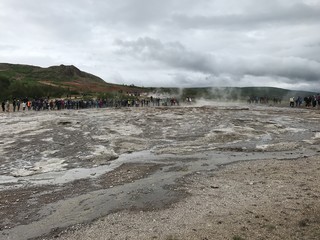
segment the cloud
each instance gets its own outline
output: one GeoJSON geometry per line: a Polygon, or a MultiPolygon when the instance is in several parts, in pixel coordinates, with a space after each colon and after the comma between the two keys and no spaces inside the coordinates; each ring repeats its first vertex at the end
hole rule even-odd
{"type": "Polygon", "coordinates": [[[237,29],[241,30],[253,28],[273,28],[275,23],[279,26],[283,25],[310,24],[314,23],[319,24],[320,16],[320,5],[313,6],[302,3],[298,3],[288,7],[273,5],[263,9],[254,9],[255,4],[251,10],[251,11],[240,13],[210,15],[188,15],[181,13],[174,14],[172,17],[172,22],[184,28],[211,28],[216,27],[226,29],[237,29]]]}
{"type": "Polygon", "coordinates": [[[12,0],[0,0],[0,21],[1,41],[0,50],[1,62],[24,63],[46,67],[52,65],[71,64],[91,73],[100,76],[108,82],[146,86],[216,86],[226,84],[232,86],[257,85],[297,87],[312,89],[319,84],[320,40],[320,2],[316,0],[271,0],[267,1],[245,0],[217,0],[213,1],[203,0],[130,0],[122,1],[100,0],[72,0],[66,1],[32,0],[28,1],[12,0]]]}
{"type": "Polygon", "coordinates": [[[121,47],[118,51],[119,54],[127,54],[137,59],[144,61],[156,61],[163,65],[173,68],[183,69],[187,71],[213,75],[217,76],[222,75],[226,75],[238,77],[242,77],[245,75],[259,76],[282,77],[289,79],[294,83],[303,79],[307,81],[318,81],[320,78],[320,63],[315,61],[294,57],[253,56],[246,57],[242,56],[222,55],[216,55],[213,53],[200,53],[189,50],[178,42],[172,42],[164,43],[159,40],[148,38],[140,38],[134,41],[129,41],[117,40],[116,44],[121,47]]]}

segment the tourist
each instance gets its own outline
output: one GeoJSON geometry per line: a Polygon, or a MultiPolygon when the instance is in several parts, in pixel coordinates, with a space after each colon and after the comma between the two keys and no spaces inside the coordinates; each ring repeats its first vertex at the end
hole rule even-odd
{"type": "Polygon", "coordinates": [[[294,97],[291,97],[290,100],[290,107],[294,107],[294,97]]]}
{"type": "Polygon", "coordinates": [[[6,111],[9,112],[10,108],[10,103],[8,99],[6,102],[6,111]]]}
{"type": "Polygon", "coordinates": [[[20,100],[18,99],[16,103],[17,105],[17,111],[20,111],[20,100]]]}
{"type": "Polygon", "coordinates": [[[2,111],[5,112],[5,101],[2,101],[2,111]]]}
{"type": "Polygon", "coordinates": [[[25,103],[27,102],[23,101],[22,106],[23,111],[27,110],[26,109],[27,104],[25,103]]]}
{"type": "Polygon", "coordinates": [[[12,103],[13,107],[13,112],[17,111],[16,110],[16,99],[14,98],[12,103]]]}

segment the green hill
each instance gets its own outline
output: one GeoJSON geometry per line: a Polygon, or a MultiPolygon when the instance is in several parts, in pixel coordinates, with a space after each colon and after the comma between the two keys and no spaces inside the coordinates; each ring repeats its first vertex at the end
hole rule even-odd
{"type": "Polygon", "coordinates": [[[63,97],[73,95],[81,96],[86,95],[95,96],[112,97],[116,93],[124,94],[128,93],[140,93],[144,92],[154,96],[161,95],[176,97],[182,99],[189,97],[196,99],[203,98],[207,99],[228,100],[246,100],[253,97],[267,97],[270,99],[277,98],[285,100],[293,96],[300,96],[302,97],[317,94],[313,92],[297,91],[293,91],[285,89],[269,87],[225,87],[187,88],[182,89],[176,88],[144,88],[133,86],[120,85],[107,83],[102,79],[98,77],[80,70],[73,65],[69,66],[63,65],[44,68],[36,66],[17,64],[0,63],[0,100],[16,98],[33,97],[63,97]]]}
{"type": "Polygon", "coordinates": [[[15,97],[20,98],[28,96],[33,97],[39,97],[48,96],[59,97],[69,95],[79,95],[94,94],[94,95],[107,92],[140,92],[141,88],[119,85],[106,83],[105,81],[98,77],[80,70],[73,65],[69,66],[64,65],[56,66],[52,66],[47,68],[43,68],[36,66],[16,64],[0,63],[0,87],[1,91],[0,96],[1,99],[9,98],[10,99],[15,97]]]}

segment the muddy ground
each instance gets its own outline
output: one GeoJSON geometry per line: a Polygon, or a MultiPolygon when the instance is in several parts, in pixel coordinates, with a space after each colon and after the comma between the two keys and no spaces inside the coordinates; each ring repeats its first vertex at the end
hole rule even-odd
{"type": "Polygon", "coordinates": [[[74,111],[64,111],[5,113],[0,114],[0,164],[0,239],[48,239],[52,238],[71,239],[320,239],[320,211],[319,201],[320,161],[320,111],[312,109],[299,109],[233,104],[213,105],[204,106],[107,109],[97,109],[74,111]]]}

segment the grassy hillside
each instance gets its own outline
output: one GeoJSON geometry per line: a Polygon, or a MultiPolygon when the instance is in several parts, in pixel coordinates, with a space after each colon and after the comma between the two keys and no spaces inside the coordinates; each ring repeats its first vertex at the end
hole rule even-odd
{"type": "Polygon", "coordinates": [[[15,97],[20,98],[28,96],[31,97],[39,97],[48,96],[59,97],[69,95],[79,95],[96,94],[108,92],[141,92],[140,88],[106,83],[105,81],[98,77],[80,70],[74,66],[67,66],[63,65],[57,66],[53,66],[46,68],[35,66],[15,64],[0,63],[0,85],[1,91],[0,99],[8,98],[10,99],[15,97]]]}
{"type": "Polygon", "coordinates": [[[63,65],[44,68],[27,65],[0,63],[0,100],[29,97],[33,98],[38,97],[64,97],[68,95],[85,95],[105,97],[112,97],[116,94],[127,93],[136,93],[147,92],[155,96],[159,95],[176,97],[182,99],[189,97],[196,99],[203,98],[207,99],[230,100],[246,100],[251,97],[268,97],[269,99],[278,98],[285,100],[293,96],[300,96],[302,97],[317,94],[312,92],[292,91],[284,89],[268,87],[245,87],[241,88],[235,87],[228,87],[218,88],[214,87],[200,88],[187,88],[183,89],[175,88],[143,88],[132,86],[119,85],[107,83],[98,77],[80,70],[74,66],[67,66],[63,65]]]}

